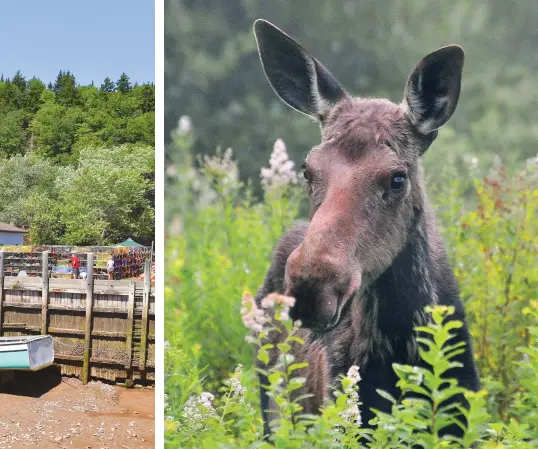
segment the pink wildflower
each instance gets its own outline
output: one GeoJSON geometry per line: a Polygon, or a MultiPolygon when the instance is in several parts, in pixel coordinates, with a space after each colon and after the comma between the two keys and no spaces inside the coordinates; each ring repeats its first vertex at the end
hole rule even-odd
{"type": "Polygon", "coordinates": [[[294,170],[294,162],[289,159],[285,144],[282,139],[276,139],[269,162],[270,168],[262,168],[260,174],[264,188],[269,189],[283,187],[290,184],[296,184],[297,180],[297,174],[294,170]]]}
{"type": "Polygon", "coordinates": [[[241,313],[244,325],[248,328],[255,332],[262,332],[263,326],[268,320],[265,315],[263,310],[258,308],[256,303],[252,295],[248,292],[243,294],[242,303],[241,313]]]}

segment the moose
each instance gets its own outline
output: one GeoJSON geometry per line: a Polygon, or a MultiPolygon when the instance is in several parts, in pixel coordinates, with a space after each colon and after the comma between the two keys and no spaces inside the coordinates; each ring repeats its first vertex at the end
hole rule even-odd
{"type": "MultiPolygon", "coordinates": [[[[379,388],[399,398],[392,363],[421,365],[415,327],[427,324],[426,305],[452,305],[456,312],[451,318],[463,322],[451,343],[465,342],[465,351],[455,358],[462,366],[450,370],[450,377],[458,380],[459,385],[476,392],[480,387],[463,306],[432,207],[426,197],[421,158],[438,135],[438,130],[453,115],[459,98],[464,58],[463,48],[456,45],[445,46],[424,57],[409,75],[400,105],[385,99],[352,97],[329,71],[293,38],[265,20],[254,22],[254,32],[263,69],[271,87],[286,104],[318,121],[321,129],[321,143],[310,150],[303,167],[311,203],[310,221],[297,223],[283,236],[276,247],[265,279],[255,298],[258,304],[269,293],[275,292],[294,297],[296,301],[290,312],[291,319],[302,321],[300,332],[305,344],[296,350],[296,359],[308,362],[302,394],[310,394],[304,405],[305,413],[316,412],[352,365],[358,366],[361,374],[360,393],[362,421],[366,427],[374,414],[372,408],[389,412],[391,404],[375,391],[379,388]]],[[[275,406],[266,394],[267,379],[260,373],[261,403],[266,435],[269,431],[270,412],[275,406]]],[[[456,435],[462,430],[454,424],[445,432],[456,435]]]]}

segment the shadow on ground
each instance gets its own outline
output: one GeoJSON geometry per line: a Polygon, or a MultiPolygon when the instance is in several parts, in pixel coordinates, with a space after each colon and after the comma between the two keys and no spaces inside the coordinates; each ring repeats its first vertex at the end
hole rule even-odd
{"type": "Polygon", "coordinates": [[[0,383],[0,393],[39,398],[57,386],[62,382],[59,368],[53,365],[41,370],[33,372],[29,371],[15,371],[11,373],[4,372],[0,373],[6,380],[0,383]]]}

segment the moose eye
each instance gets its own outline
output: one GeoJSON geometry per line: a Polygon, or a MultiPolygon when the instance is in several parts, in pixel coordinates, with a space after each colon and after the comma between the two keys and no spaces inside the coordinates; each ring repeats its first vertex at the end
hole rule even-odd
{"type": "Polygon", "coordinates": [[[311,181],[311,175],[306,165],[307,164],[303,164],[301,168],[303,169],[303,175],[306,181],[310,183],[311,181]]]}
{"type": "Polygon", "coordinates": [[[391,189],[394,191],[401,191],[405,185],[406,175],[402,173],[397,173],[392,176],[391,181],[391,189]]]}

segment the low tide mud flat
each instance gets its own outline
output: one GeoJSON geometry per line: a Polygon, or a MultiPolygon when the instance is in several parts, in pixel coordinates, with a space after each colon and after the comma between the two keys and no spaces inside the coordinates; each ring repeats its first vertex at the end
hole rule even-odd
{"type": "Polygon", "coordinates": [[[154,448],[154,389],[127,388],[94,381],[84,385],[76,378],[61,377],[51,366],[45,370],[34,372],[19,372],[13,381],[0,386],[0,449],[34,447],[46,449],[50,448],[121,449],[154,448]]]}

